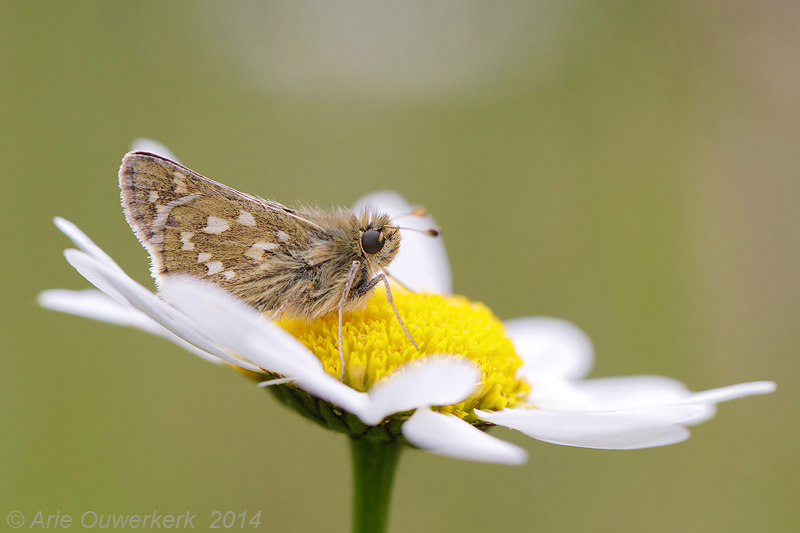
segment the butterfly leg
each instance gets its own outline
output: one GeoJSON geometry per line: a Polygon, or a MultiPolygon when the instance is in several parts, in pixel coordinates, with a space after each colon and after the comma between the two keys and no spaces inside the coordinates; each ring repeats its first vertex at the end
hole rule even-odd
{"type": "Polygon", "coordinates": [[[388,280],[386,273],[382,272],[375,277],[372,281],[382,280],[385,287],[387,300],[390,304],[402,329],[415,348],[419,351],[419,347],[406,328],[394,303],[388,280]]]}
{"type": "Polygon", "coordinates": [[[348,274],[343,292],[338,305],[338,343],[340,363],[341,370],[339,379],[343,379],[345,369],[343,351],[342,330],[343,326],[342,313],[344,303],[349,293],[360,265],[360,261],[354,261],[352,264],[348,274]]]}
{"type": "MultiPolygon", "coordinates": [[[[402,329],[415,348],[419,351],[419,347],[406,328],[394,303],[386,272],[384,271],[371,279],[366,283],[357,288],[355,292],[359,295],[364,295],[373,289],[375,285],[376,285],[382,281],[385,287],[387,300],[391,306],[402,329]]],[[[394,277],[391,278],[397,281],[394,277]]]]}

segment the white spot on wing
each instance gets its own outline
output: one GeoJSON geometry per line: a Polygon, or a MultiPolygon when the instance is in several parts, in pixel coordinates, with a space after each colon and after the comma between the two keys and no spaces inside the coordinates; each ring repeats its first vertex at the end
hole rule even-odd
{"type": "Polygon", "coordinates": [[[211,258],[212,254],[204,252],[205,253],[202,253],[198,254],[197,262],[199,263],[203,263],[207,261],[211,258]]]}
{"type": "Polygon", "coordinates": [[[211,234],[220,234],[225,231],[229,228],[229,223],[227,220],[217,217],[213,216],[209,216],[207,222],[207,227],[203,228],[203,232],[211,234]]]}
{"type": "Polygon", "coordinates": [[[173,178],[173,182],[175,186],[174,192],[177,194],[185,194],[189,192],[186,186],[186,176],[178,171],[174,171],[173,178]]]}
{"type": "Polygon", "coordinates": [[[194,250],[195,246],[191,241],[192,237],[194,236],[194,232],[181,232],[182,250],[190,251],[194,250]]]}
{"type": "Polygon", "coordinates": [[[243,255],[249,258],[256,260],[262,260],[265,251],[270,250],[274,250],[280,246],[276,243],[263,241],[259,241],[252,245],[243,255]]]}
{"type": "Polygon", "coordinates": [[[213,274],[221,272],[223,268],[223,266],[222,262],[218,261],[214,261],[206,264],[206,265],[208,269],[207,275],[213,275],[213,274]]]}
{"type": "Polygon", "coordinates": [[[151,204],[157,202],[159,196],[157,191],[150,191],[148,195],[148,200],[151,204]]]}
{"type": "Polygon", "coordinates": [[[220,274],[227,280],[229,280],[235,277],[236,273],[234,271],[230,270],[223,272],[220,274]]]}
{"type": "Polygon", "coordinates": [[[252,227],[256,227],[257,225],[255,220],[252,214],[243,210],[239,210],[239,216],[237,219],[238,223],[252,227]]]}
{"type": "Polygon", "coordinates": [[[289,242],[291,240],[290,239],[289,235],[282,231],[278,231],[277,234],[278,239],[279,239],[285,242],[289,242]]]}

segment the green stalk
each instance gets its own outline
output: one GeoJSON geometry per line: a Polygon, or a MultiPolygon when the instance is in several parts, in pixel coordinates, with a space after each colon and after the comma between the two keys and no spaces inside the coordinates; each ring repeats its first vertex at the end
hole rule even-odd
{"type": "Polygon", "coordinates": [[[399,441],[377,440],[363,437],[359,439],[351,438],[351,452],[353,468],[353,488],[352,533],[383,533],[387,531],[392,485],[402,445],[399,441]]]}

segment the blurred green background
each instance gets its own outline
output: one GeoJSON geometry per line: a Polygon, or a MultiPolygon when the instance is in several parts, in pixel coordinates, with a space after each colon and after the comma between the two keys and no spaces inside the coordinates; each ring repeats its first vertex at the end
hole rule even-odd
{"type": "Polygon", "coordinates": [[[597,347],[594,377],[654,373],[679,378],[695,391],[759,378],[778,381],[778,393],[722,405],[716,419],[694,429],[692,440],[672,447],[626,452],[584,450],[541,443],[506,430],[493,433],[527,448],[531,461],[521,468],[461,462],[411,450],[404,455],[395,488],[391,531],[593,531],[621,532],[796,531],[800,529],[798,439],[800,344],[800,62],[800,3],[704,0],[667,2],[314,2],[4,2],[0,8],[0,216],[3,237],[0,384],[0,530],[9,511],[80,514],[195,513],[201,529],[214,511],[262,512],[262,531],[348,531],[350,507],[350,466],[346,439],[310,424],[235,373],[203,362],[166,342],[141,333],[39,309],[34,300],[41,289],[88,287],[59,255],[69,242],[50,223],[55,214],[73,220],[140,282],[150,285],[147,256],[124,221],[118,198],[116,170],[133,137],[144,136],[164,142],[189,167],[241,190],[282,201],[349,204],[368,191],[391,188],[428,207],[438,218],[452,263],[456,291],[486,303],[502,318],[541,314],[568,318],[586,330],[597,347]]]}

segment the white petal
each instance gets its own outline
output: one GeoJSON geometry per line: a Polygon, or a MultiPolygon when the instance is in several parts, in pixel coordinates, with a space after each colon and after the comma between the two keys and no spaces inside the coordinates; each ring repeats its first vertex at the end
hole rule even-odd
{"type": "Polygon", "coordinates": [[[122,304],[96,289],[87,289],[79,291],[59,289],[53,289],[41,292],[37,299],[39,305],[48,309],[80,316],[112,324],[138,328],[153,333],[161,327],[156,322],[137,310],[127,305],[122,304]]]}
{"type": "Polygon", "coordinates": [[[525,401],[539,408],[557,410],[585,410],[589,406],[593,405],[593,397],[579,388],[580,382],[566,379],[557,376],[544,374],[526,378],[531,385],[531,390],[525,401]]]}
{"type": "Polygon", "coordinates": [[[60,217],[54,217],[53,221],[57,228],[70,238],[79,249],[107,265],[122,271],[115,261],[99,247],[84,233],[73,223],[60,217]]]}
{"type": "Polygon", "coordinates": [[[691,393],[682,382],[668,377],[651,375],[641,375],[590,379],[580,382],[580,387],[592,396],[594,401],[599,401],[614,408],[613,404],[621,403],[624,407],[629,398],[640,398],[644,404],[655,404],[684,399],[688,397],[691,393]]]}
{"type": "Polygon", "coordinates": [[[776,390],[776,384],[771,381],[760,381],[756,382],[743,383],[730,386],[713,389],[701,392],[694,393],[684,401],[692,404],[701,403],[718,403],[746,396],[768,394],[776,390]]]}
{"type": "Polygon", "coordinates": [[[757,382],[740,384],[698,393],[689,393],[679,382],[655,376],[637,376],[629,378],[610,378],[599,380],[592,386],[603,400],[595,405],[589,405],[585,411],[568,410],[562,411],[542,409],[516,409],[493,412],[474,411],[478,416],[493,423],[518,430],[536,439],[554,443],[581,447],[611,449],[631,449],[667,445],[685,440],[690,434],[683,426],[695,424],[712,418],[716,411],[715,403],[754,394],[767,394],[776,389],[773,382],[757,382]],[[614,384],[621,390],[612,394],[614,384]],[[647,392],[648,382],[654,391],[647,392]]]}
{"type": "Polygon", "coordinates": [[[175,162],[180,162],[171,151],[163,144],[154,140],[146,138],[135,138],[131,145],[131,151],[140,151],[152,153],[169,159],[175,162]]]}
{"type": "Polygon", "coordinates": [[[675,405],[652,406],[621,411],[610,411],[610,413],[614,413],[626,416],[633,416],[654,422],[687,426],[698,424],[714,417],[717,409],[715,404],[679,404],[675,405]]]}
{"type": "Polygon", "coordinates": [[[237,359],[201,334],[198,326],[154,294],[130,278],[123,272],[112,267],[85,253],[70,249],[63,252],[68,261],[78,272],[99,289],[123,304],[127,303],[141,311],[174,334],[200,349],[210,353],[231,364],[256,372],[260,369],[251,363],[237,359]]]}
{"type": "Polygon", "coordinates": [[[663,412],[676,413],[690,409],[694,409],[694,415],[679,422],[683,425],[694,425],[713,418],[716,412],[716,404],[727,401],[752,395],[768,394],[776,390],[776,383],[768,381],[744,383],[691,394],[681,401],[675,404],[645,408],[644,411],[649,411],[663,412]]]}
{"type": "Polygon", "coordinates": [[[413,445],[436,454],[467,460],[512,465],[518,465],[526,462],[527,454],[524,450],[510,443],[497,439],[454,416],[435,413],[426,408],[419,408],[401,427],[404,437],[413,445]]]}
{"type": "Polygon", "coordinates": [[[503,411],[493,412],[475,411],[476,415],[487,421],[516,430],[536,439],[552,443],[580,447],[602,449],[635,449],[668,445],[686,440],[691,433],[683,426],[663,421],[653,417],[636,416],[632,414],[615,412],[595,413],[546,411],[541,409],[508,409],[503,411]]]}
{"type": "MultiPolygon", "coordinates": [[[[452,291],[451,272],[442,237],[431,237],[415,231],[401,231],[402,240],[399,254],[386,270],[402,284],[416,292],[429,292],[449,295],[452,291]]],[[[397,216],[411,212],[414,208],[400,195],[391,191],[383,191],[367,195],[359,199],[353,206],[353,210],[357,215],[368,205],[388,214],[397,225],[424,230],[436,227],[434,220],[430,215],[424,217],[408,216],[396,219],[397,216]]]]}
{"type": "Polygon", "coordinates": [[[122,271],[118,271],[93,255],[74,249],[65,249],[63,254],[68,263],[74,268],[88,281],[105,294],[124,306],[129,307],[133,307],[123,294],[116,288],[114,283],[108,281],[105,276],[98,269],[102,268],[103,273],[110,269],[113,270],[133,283],[137,283],[131,279],[122,271]]]}
{"type": "Polygon", "coordinates": [[[569,398],[571,402],[563,401],[556,405],[549,402],[536,403],[537,407],[553,410],[577,410],[590,412],[643,410],[651,407],[660,408],[672,406],[695,405],[710,405],[746,396],[771,393],[775,390],[775,383],[767,381],[746,383],[695,393],[688,390],[683,383],[673,379],[660,376],[629,376],[586,380],[570,384],[579,394],[573,395],[563,394],[562,398],[569,398]]]}
{"type": "Polygon", "coordinates": [[[520,369],[521,376],[535,381],[537,375],[551,374],[570,379],[579,379],[588,374],[593,364],[593,347],[587,335],[572,323],[560,319],[545,317],[528,317],[515,319],[505,322],[506,332],[513,343],[517,353],[525,363],[520,369]]]}
{"type": "Polygon", "coordinates": [[[145,314],[126,304],[122,304],[99,291],[94,289],[87,289],[80,291],[54,289],[41,292],[38,298],[38,303],[43,307],[53,310],[93,319],[112,324],[137,328],[158,336],[165,338],[203,359],[216,364],[222,363],[222,360],[188,343],[164,328],[145,314]]]}
{"type": "Polygon", "coordinates": [[[376,425],[387,415],[422,407],[454,404],[464,400],[475,390],[480,380],[480,372],[474,363],[466,359],[441,356],[429,356],[423,359],[407,363],[371,387],[368,392],[370,403],[368,410],[360,418],[365,424],[376,425]]]}
{"type": "Polygon", "coordinates": [[[692,406],[681,403],[691,395],[680,382],[656,376],[634,376],[630,378],[608,378],[578,382],[556,378],[536,382],[531,393],[526,400],[543,411],[603,412],[618,411],[630,416],[645,418],[654,422],[686,425],[698,423],[714,416],[715,410],[713,405],[700,404],[692,406]],[[602,386],[604,394],[593,395],[593,388],[583,386],[596,381],[607,382],[608,388],[602,386]],[[619,384],[619,390],[613,391],[611,385],[614,381],[619,384]],[[653,387],[648,390],[645,386],[650,381],[653,387]]]}
{"type": "Polygon", "coordinates": [[[301,343],[277,325],[267,322],[263,315],[226,291],[212,284],[188,276],[174,275],[166,277],[162,285],[162,294],[175,306],[204,327],[205,333],[215,341],[264,369],[292,378],[296,384],[313,395],[330,402],[358,416],[364,413],[368,404],[368,395],[356,391],[338,381],[325,372],[319,360],[301,343]]]}
{"type": "Polygon", "coordinates": [[[312,368],[319,372],[323,372],[321,363],[307,348],[276,324],[268,322],[264,316],[228,292],[210,283],[185,275],[166,275],[161,286],[161,295],[171,304],[204,328],[204,333],[217,343],[246,358],[266,370],[287,376],[294,376],[312,368]]]}
{"type": "Polygon", "coordinates": [[[328,374],[324,373],[306,373],[294,378],[295,383],[310,394],[338,406],[355,415],[361,418],[368,408],[369,400],[368,395],[357,391],[345,385],[328,374]]]}
{"type": "Polygon", "coordinates": [[[565,410],[605,411],[620,410],[678,403],[689,397],[692,393],[679,381],[667,377],[646,375],[592,379],[569,383],[573,390],[573,395],[563,394],[556,402],[535,400],[535,393],[529,397],[529,401],[542,408],[565,410]]]}

